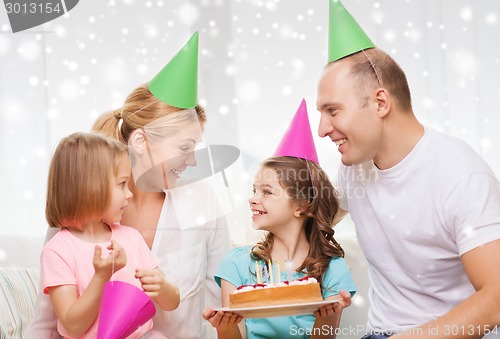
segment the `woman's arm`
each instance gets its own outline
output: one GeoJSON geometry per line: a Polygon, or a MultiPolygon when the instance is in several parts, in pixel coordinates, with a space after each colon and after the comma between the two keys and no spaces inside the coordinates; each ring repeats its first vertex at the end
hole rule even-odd
{"type": "Polygon", "coordinates": [[[155,300],[162,310],[171,311],[177,308],[180,302],[180,293],[178,288],[167,280],[159,268],[158,267],[153,269],[147,269],[143,270],[137,269],[135,277],[141,280],[142,287],[147,295],[155,300]]]}
{"type": "MultiPolygon", "coordinates": [[[[40,274],[40,283],[37,300],[33,315],[23,335],[23,338],[28,339],[36,339],[40,338],[53,339],[59,339],[61,337],[57,330],[57,317],[53,309],[49,296],[44,294],[42,284],[43,280],[41,272],[40,274]]],[[[46,233],[45,244],[49,240],[58,232],[59,228],[49,227],[46,233]]]]}
{"type": "Polygon", "coordinates": [[[57,317],[53,309],[50,298],[48,295],[43,294],[43,289],[40,285],[38,297],[32,318],[26,330],[23,335],[23,338],[28,339],[36,339],[40,338],[53,339],[60,339],[61,337],[57,330],[57,317]]]}
{"type": "Polygon", "coordinates": [[[230,251],[230,240],[225,217],[221,216],[215,220],[215,224],[213,228],[211,226],[209,235],[206,242],[207,260],[207,267],[205,280],[207,295],[207,303],[209,307],[221,306],[221,290],[215,281],[214,276],[217,269],[225,255],[230,251]]]}

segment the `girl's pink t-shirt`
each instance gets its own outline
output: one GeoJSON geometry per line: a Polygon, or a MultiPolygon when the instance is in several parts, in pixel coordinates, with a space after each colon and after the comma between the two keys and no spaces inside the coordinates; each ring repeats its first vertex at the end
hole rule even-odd
{"type": "MultiPolygon", "coordinates": [[[[152,253],[139,232],[131,227],[120,225],[111,226],[112,234],[109,242],[98,244],[86,242],[77,238],[66,229],[62,228],[44,246],[41,257],[42,285],[45,294],[49,293],[47,288],[64,285],[76,285],[79,297],[85,290],[94,274],[93,259],[95,245],[99,245],[102,249],[102,257],[106,258],[110,252],[107,248],[113,239],[124,249],[127,257],[127,265],[112,275],[111,280],[127,282],[141,289],[140,281],[135,278],[135,268],[150,269],[158,267],[158,261],[152,253]]],[[[87,332],[79,338],[96,338],[97,334],[98,322],[98,317],[87,332]]],[[[130,338],[137,338],[152,328],[152,319],[138,329],[130,338]]],[[[58,320],[58,332],[66,338],[74,338],[64,328],[58,320]]]]}

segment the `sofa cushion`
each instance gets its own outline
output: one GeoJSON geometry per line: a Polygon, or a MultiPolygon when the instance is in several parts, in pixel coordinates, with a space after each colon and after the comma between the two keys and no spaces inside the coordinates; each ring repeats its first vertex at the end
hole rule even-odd
{"type": "Polygon", "coordinates": [[[39,284],[39,268],[19,268],[9,267],[7,268],[0,268],[0,319],[1,339],[22,338],[23,333],[29,322],[32,316],[37,297],[37,291],[39,284]]]}

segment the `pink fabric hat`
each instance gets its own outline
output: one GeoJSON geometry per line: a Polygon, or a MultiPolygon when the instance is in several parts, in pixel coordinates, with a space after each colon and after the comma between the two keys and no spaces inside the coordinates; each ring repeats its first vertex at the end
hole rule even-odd
{"type": "Polygon", "coordinates": [[[319,165],[319,162],[309,122],[307,109],[305,99],[303,99],[289,126],[289,127],[282,139],[273,156],[291,156],[301,158],[312,161],[319,165]]]}
{"type": "Polygon", "coordinates": [[[120,281],[109,281],[104,286],[99,317],[97,339],[121,339],[127,337],[148,321],[154,317],[156,310],[154,305],[150,298],[139,288],[131,284],[120,281]]]}

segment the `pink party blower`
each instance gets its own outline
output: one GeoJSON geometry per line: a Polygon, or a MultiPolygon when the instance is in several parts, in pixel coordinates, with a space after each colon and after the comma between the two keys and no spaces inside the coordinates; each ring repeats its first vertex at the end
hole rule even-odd
{"type": "Polygon", "coordinates": [[[133,333],[141,326],[154,317],[156,310],[154,305],[150,298],[139,288],[126,282],[116,281],[106,282],[104,287],[99,317],[97,339],[124,339],[133,333]]]}

